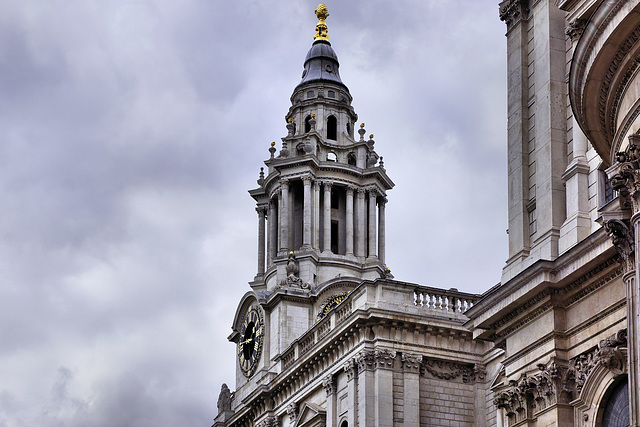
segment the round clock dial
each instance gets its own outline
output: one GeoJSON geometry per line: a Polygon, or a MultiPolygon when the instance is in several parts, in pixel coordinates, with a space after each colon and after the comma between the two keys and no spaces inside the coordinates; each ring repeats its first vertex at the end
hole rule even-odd
{"type": "Polygon", "coordinates": [[[247,313],[242,324],[240,340],[238,344],[238,358],[241,370],[245,376],[250,377],[255,371],[261,355],[264,331],[264,324],[261,311],[257,306],[253,306],[247,313]]]}

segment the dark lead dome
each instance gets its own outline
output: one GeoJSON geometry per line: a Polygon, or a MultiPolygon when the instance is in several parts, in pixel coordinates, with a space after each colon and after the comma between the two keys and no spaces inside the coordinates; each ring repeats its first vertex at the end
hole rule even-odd
{"type": "Polygon", "coordinates": [[[341,80],[339,73],[339,66],[338,57],[328,41],[318,40],[313,43],[311,48],[308,52],[304,64],[304,69],[301,81],[297,87],[308,83],[324,81],[338,84],[344,87],[348,90],[341,80]]]}

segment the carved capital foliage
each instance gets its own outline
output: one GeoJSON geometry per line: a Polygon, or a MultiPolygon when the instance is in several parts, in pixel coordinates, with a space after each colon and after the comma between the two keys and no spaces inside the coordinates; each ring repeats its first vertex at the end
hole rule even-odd
{"type": "Polygon", "coordinates": [[[332,375],[329,375],[323,379],[323,385],[325,389],[327,397],[328,397],[336,393],[337,389],[337,382],[336,378],[332,375]]]}
{"type": "Polygon", "coordinates": [[[374,369],[374,365],[375,359],[374,352],[370,350],[363,350],[356,356],[356,360],[358,367],[358,372],[363,372],[366,370],[370,370],[370,371],[374,369]]]}
{"type": "Polygon", "coordinates": [[[572,359],[568,362],[552,359],[546,364],[538,364],[538,372],[522,374],[517,381],[512,380],[504,391],[500,392],[494,400],[495,405],[506,410],[508,416],[516,423],[528,417],[533,417],[538,412],[554,404],[561,403],[567,404],[579,396],[585,383],[595,367],[600,366],[618,373],[622,373],[624,357],[619,347],[626,344],[626,330],[622,330],[613,336],[601,341],[599,346],[572,359]]]}
{"type": "Polygon", "coordinates": [[[380,368],[381,369],[394,369],[394,364],[396,357],[396,352],[383,349],[376,349],[374,353],[375,367],[376,369],[380,368]]]}
{"type": "Polygon", "coordinates": [[[355,358],[353,358],[346,361],[343,366],[343,369],[347,375],[348,382],[349,381],[353,380],[353,379],[357,373],[357,364],[355,358]]]}
{"type": "Polygon", "coordinates": [[[629,138],[629,144],[626,151],[616,153],[616,172],[610,178],[611,187],[619,193],[625,206],[633,209],[633,213],[640,212],[640,135],[633,134],[629,138]]]}
{"type": "Polygon", "coordinates": [[[289,416],[290,424],[295,424],[297,420],[299,411],[299,408],[297,403],[293,402],[293,403],[289,404],[286,409],[287,413],[289,416]]]}
{"type": "Polygon", "coordinates": [[[635,243],[633,230],[628,220],[623,220],[613,219],[604,222],[603,226],[611,239],[614,246],[620,255],[625,272],[632,271],[635,267],[635,243]]]}
{"type": "Polygon", "coordinates": [[[415,373],[419,374],[421,366],[423,360],[423,356],[417,354],[403,353],[401,358],[402,362],[403,371],[410,373],[415,373]]]}
{"type": "Polygon", "coordinates": [[[566,34],[570,37],[573,42],[576,42],[582,34],[586,26],[587,22],[585,19],[576,19],[569,23],[565,31],[566,34]]]}
{"type": "Polygon", "coordinates": [[[313,180],[312,176],[310,175],[306,175],[302,176],[303,185],[308,185],[310,186],[313,180]]]}
{"type": "Polygon", "coordinates": [[[504,0],[499,5],[499,14],[500,20],[504,21],[509,29],[521,20],[528,18],[529,10],[529,0],[504,0]]]}
{"type": "Polygon", "coordinates": [[[257,427],[277,427],[278,425],[278,418],[274,416],[269,416],[257,424],[257,427]]]}

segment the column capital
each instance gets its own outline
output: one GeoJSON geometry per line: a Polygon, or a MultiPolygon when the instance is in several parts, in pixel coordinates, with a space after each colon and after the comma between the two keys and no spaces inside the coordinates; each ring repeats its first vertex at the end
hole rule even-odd
{"type": "Polygon", "coordinates": [[[422,355],[416,354],[407,353],[403,353],[401,358],[402,362],[402,367],[404,372],[413,373],[420,373],[420,368],[422,363],[423,357],[422,355]]]}
{"type": "Polygon", "coordinates": [[[629,135],[629,144],[626,151],[616,153],[616,164],[608,170],[611,173],[610,180],[612,188],[617,191],[623,199],[624,204],[631,207],[633,214],[640,212],[640,170],[638,166],[640,162],[640,134],[629,135]]]}
{"type": "Polygon", "coordinates": [[[344,363],[343,368],[343,369],[347,375],[347,377],[348,381],[354,380],[353,379],[357,373],[358,370],[356,360],[355,358],[351,358],[344,363]]]}
{"type": "MultiPolygon", "coordinates": [[[[269,207],[267,204],[263,204],[259,205],[255,208],[256,212],[260,215],[266,215],[269,207]]],[[[271,200],[269,203],[270,206],[271,202],[271,200]]]]}
{"type": "Polygon", "coordinates": [[[322,181],[320,181],[316,179],[317,180],[313,180],[313,185],[314,189],[319,190],[321,182],[322,181]]]}
{"type": "Polygon", "coordinates": [[[506,23],[508,30],[524,19],[528,19],[529,10],[529,0],[504,0],[499,5],[499,18],[506,23]]]}
{"type": "Polygon", "coordinates": [[[358,365],[358,371],[363,372],[367,370],[371,371],[374,369],[375,357],[374,351],[370,350],[362,350],[356,357],[356,361],[358,365]]]}
{"type": "Polygon", "coordinates": [[[335,376],[332,374],[324,378],[322,382],[326,392],[327,397],[328,397],[336,393],[337,389],[337,382],[335,376]]]}
{"type": "Polygon", "coordinates": [[[285,178],[281,178],[280,181],[281,190],[282,189],[287,189],[288,191],[289,181],[289,180],[285,178]]]}
{"type": "Polygon", "coordinates": [[[366,191],[364,188],[357,188],[357,196],[360,197],[364,197],[364,195],[366,191]]]}
{"type": "Polygon", "coordinates": [[[356,191],[356,187],[352,185],[347,185],[345,188],[347,193],[352,193],[352,194],[356,191]]]}
{"type": "Polygon", "coordinates": [[[376,349],[374,353],[375,367],[377,369],[393,369],[394,367],[397,352],[384,349],[376,349]]]}
{"type": "Polygon", "coordinates": [[[577,42],[586,27],[587,21],[584,19],[577,18],[569,23],[564,33],[569,36],[573,43],[577,42]]]}
{"type": "Polygon", "coordinates": [[[373,187],[369,187],[371,188],[367,188],[367,191],[370,196],[377,197],[380,193],[378,189],[373,187]]]}
{"type": "Polygon", "coordinates": [[[302,180],[304,185],[311,185],[311,184],[313,181],[313,177],[309,174],[302,176],[302,180]]]}
{"type": "Polygon", "coordinates": [[[614,246],[622,259],[623,266],[625,272],[629,272],[635,270],[635,246],[633,230],[628,220],[613,219],[603,222],[603,226],[611,239],[614,246]]]}
{"type": "Polygon", "coordinates": [[[322,181],[322,183],[326,190],[327,189],[328,189],[332,187],[333,183],[332,181],[322,181]]]}

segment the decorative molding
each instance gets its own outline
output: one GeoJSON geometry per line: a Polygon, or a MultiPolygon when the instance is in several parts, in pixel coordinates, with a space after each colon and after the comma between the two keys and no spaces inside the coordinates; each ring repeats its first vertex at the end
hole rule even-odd
{"type": "Polygon", "coordinates": [[[583,32],[587,24],[587,20],[578,18],[568,24],[565,30],[566,35],[570,37],[571,41],[575,43],[579,39],[583,32]]]}
{"type": "Polygon", "coordinates": [[[401,359],[402,363],[403,372],[408,373],[414,373],[419,374],[420,372],[421,365],[423,361],[423,357],[422,355],[407,353],[402,353],[401,359]]]}
{"type": "Polygon", "coordinates": [[[322,382],[326,392],[327,397],[328,397],[336,393],[337,389],[337,379],[333,376],[335,375],[330,375],[326,377],[325,377],[322,382]]]}
{"type": "Polygon", "coordinates": [[[424,358],[422,366],[424,368],[421,373],[422,377],[427,372],[436,378],[446,380],[452,380],[462,376],[463,383],[471,383],[476,381],[476,378],[480,379],[481,376],[483,379],[487,372],[479,365],[469,365],[446,361],[424,358]]]}
{"type": "Polygon", "coordinates": [[[523,20],[528,19],[529,9],[529,0],[504,0],[499,5],[499,14],[500,20],[505,22],[508,30],[512,28],[512,26],[523,20]]]}
{"type": "Polygon", "coordinates": [[[393,369],[394,367],[396,356],[396,352],[384,349],[376,349],[374,352],[374,358],[375,362],[374,365],[375,369],[393,369]]]}

